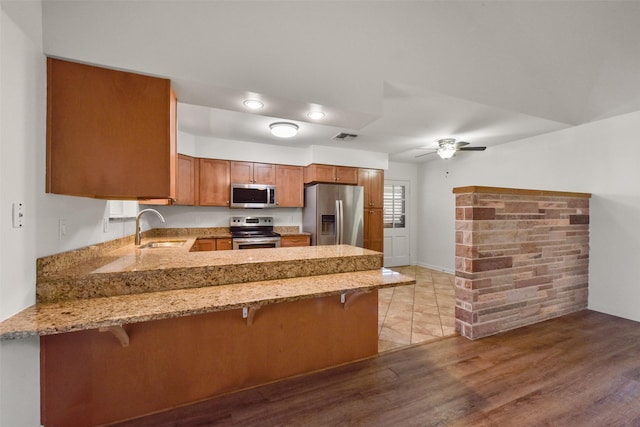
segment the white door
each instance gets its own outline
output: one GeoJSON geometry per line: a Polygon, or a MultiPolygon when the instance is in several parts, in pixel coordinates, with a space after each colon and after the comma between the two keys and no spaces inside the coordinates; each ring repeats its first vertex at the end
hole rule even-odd
{"type": "Polygon", "coordinates": [[[410,265],[410,232],[408,226],[409,222],[407,217],[408,207],[409,181],[398,181],[386,180],[384,187],[384,266],[389,267],[410,265]]]}

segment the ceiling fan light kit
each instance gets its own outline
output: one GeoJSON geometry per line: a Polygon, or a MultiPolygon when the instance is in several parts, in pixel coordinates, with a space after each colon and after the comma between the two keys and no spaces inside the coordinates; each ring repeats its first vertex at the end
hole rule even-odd
{"type": "Polygon", "coordinates": [[[438,145],[437,149],[428,153],[422,154],[414,157],[418,158],[430,154],[437,153],[441,159],[449,159],[454,156],[456,152],[461,151],[483,151],[487,148],[483,146],[471,147],[467,147],[470,143],[463,141],[456,142],[456,139],[452,138],[445,138],[437,140],[438,145]]]}
{"type": "Polygon", "coordinates": [[[442,159],[449,159],[455,155],[456,149],[454,146],[444,146],[437,149],[436,152],[442,159]]]}

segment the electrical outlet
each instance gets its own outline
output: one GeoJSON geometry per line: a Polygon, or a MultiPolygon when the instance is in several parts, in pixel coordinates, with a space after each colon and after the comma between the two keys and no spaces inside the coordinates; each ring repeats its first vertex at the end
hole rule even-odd
{"type": "Polygon", "coordinates": [[[109,218],[103,218],[103,232],[106,233],[109,231],[109,218]]]}
{"type": "Polygon", "coordinates": [[[58,235],[58,239],[61,240],[67,233],[67,220],[65,219],[59,219],[58,235]]]}
{"type": "Polygon", "coordinates": [[[17,202],[12,203],[12,222],[13,228],[22,228],[24,225],[24,207],[23,203],[17,202]]]}

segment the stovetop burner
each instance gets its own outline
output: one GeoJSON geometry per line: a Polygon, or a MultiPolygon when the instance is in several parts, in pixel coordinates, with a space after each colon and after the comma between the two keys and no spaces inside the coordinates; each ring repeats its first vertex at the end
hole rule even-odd
{"type": "Polygon", "coordinates": [[[271,237],[280,237],[280,234],[273,232],[273,217],[230,217],[230,231],[233,238],[271,237]]]}
{"type": "Polygon", "coordinates": [[[231,231],[232,237],[235,238],[240,238],[261,237],[280,237],[280,234],[272,231],[256,230],[250,231],[246,231],[231,231]]]}

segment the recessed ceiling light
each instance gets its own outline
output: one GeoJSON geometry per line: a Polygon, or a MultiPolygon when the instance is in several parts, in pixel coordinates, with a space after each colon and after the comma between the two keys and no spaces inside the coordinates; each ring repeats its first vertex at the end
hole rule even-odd
{"type": "Polygon", "coordinates": [[[299,128],[296,124],[287,122],[276,122],[269,125],[271,132],[274,136],[283,138],[287,138],[292,137],[296,135],[299,128]]]}
{"type": "Polygon", "coordinates": [[[260,100],[254,99],[247,99],[243,101],[243,105],[248,108],[252,110],[256,110],[261,108],[265,105],[260,100]]]}
{"type": "Polygon", "coordinates": [[[317,120],[319,120],[325,117],[325,113],[321,111],[316,110],[314,111],[310,111],[307,115],[310,119],[317,120]]]}

